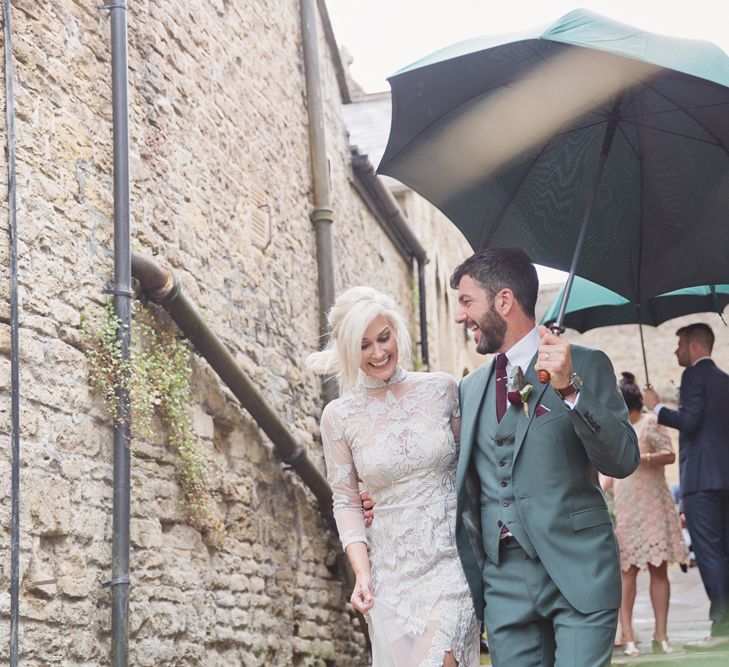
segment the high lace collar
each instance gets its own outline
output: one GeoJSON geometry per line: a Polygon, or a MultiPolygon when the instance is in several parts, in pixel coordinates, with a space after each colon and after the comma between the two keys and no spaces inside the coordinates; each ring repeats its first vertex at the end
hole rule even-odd
{"type": "Polygon", "coordinates": [[[369,389],[379,388],[401,382],[406,378],[407,373],[399,364],[388,381],[375,380],[361,370],[359,371],[358,382],[359,386],[369,389]]]}

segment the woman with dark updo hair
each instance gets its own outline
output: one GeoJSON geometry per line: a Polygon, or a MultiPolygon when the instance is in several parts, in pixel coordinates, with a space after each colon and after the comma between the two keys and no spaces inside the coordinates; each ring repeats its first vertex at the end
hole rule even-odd
{"type": "Polygon", "coordinates": [[[636,579],[639,569],[647,568],[650,574],[650,595],[655,618],[655,630],[652,643],[653,653],[670,653],[674,651],[667,638],[667,620],[670,592],[670,586],[667,574],[667,565],[671,562],[688,563],[688,552],[682,537],[675,505],[665,478],[664,468],[675,461],[672,444],[665,427],[658,424],[654,415],[643,412],[643,397],[632,373],[623,372],[619,385],[629,412],[629,419],[637,434],[641,455],[641,462],[635,473],[625,479],[607,480],[606,487],[612,484],[614,494],[615,528],[620,550],[622,582],[622,600],[619,615],[624,653],[629,656],[640,655],[632,628],[632,615],[636,592],[636,579]]]}

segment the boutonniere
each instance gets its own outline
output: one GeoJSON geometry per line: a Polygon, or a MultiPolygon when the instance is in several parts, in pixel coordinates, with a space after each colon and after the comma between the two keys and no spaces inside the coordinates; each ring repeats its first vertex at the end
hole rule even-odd
{"type": "Polygon", "coordinates": [[[510,403],[517,407],[522,407],[526,418],[529,418],[529,407],[527,402],[530,395],[533,390],[532,384],[527,384],[522,370],[518,365],[512,370],[511,385],[515,389],[507,392],[507,398],[510,403]]]}

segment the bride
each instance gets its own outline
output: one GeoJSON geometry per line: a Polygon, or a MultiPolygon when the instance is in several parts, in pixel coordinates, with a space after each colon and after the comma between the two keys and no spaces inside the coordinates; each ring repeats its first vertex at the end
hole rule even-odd
{"type": "Polygon", "coordinates": [[[404,370],[409,361],[411,344],[407,328],[391,298],[369,287],[353,287],[339,296],[329,314],[331,338],[326,349],[308,356],[307,365],[321,374],[337,373],[344,393],[325,407],[320,423],[328,478],[333,490],[335,520],[341,540],[356,575],[351,604],[367,617],[373,655],[373,667],[471,667],[479,664],[479,627],[455,545],[455,477],[459,415],[456,380],[444,373],[417,373],[404,370]],[[367,536],[359,492],[359,481],[376,503],[376,518],[367,536]]]}

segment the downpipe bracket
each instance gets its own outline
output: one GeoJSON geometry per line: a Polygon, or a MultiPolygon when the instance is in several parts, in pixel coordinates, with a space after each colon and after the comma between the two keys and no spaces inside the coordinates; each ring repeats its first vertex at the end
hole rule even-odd
{"type": "Polygon", "coordinates": [[[124,296],[132,298],[135,296],[133,291],[124,289],[116,288],[113,287],[113,284],[109,283],[103,288],[103,294],[109,294],[117,296],[124,296]]]}
{"type": "Polygon", "coordinates": [[[130,585],[130,578],[127,576],[121,576],[115,578],[110,581],[101,583],[100,588],[104,589],[109,588],[120,585],[130,585]]]}
{"type": "Polygon", "coordinates": [[[316,207],[310,214],[310,218],[311,222],[315,224],[320,223],[326,223],[333,224],[333,209],[329,207],[316,207]]]}
{"type": "Polygon", "coordinates": [[[109,2],[98,6],[98,10],[104,10],[121,9],[126,10],[128,9],[126,0],[109,0],[109,2]]]}
{"type": "Polygon", "coordinates": [[[307,456],[306,448],[300,446],[293,454],[285,458],[281,458],[282,463],[293,468],[307,456]]]}

